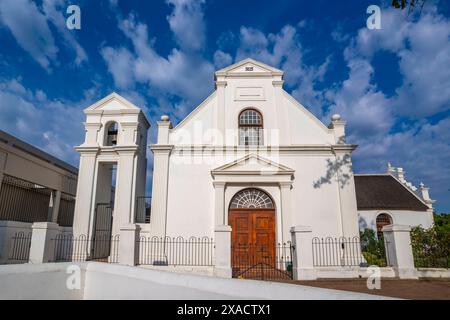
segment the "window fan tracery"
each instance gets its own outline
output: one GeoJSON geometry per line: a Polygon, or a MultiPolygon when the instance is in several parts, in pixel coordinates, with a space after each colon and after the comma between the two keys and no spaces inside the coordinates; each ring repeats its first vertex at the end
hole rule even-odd
{"type": "Polygon", "coordinates": [[[268,209],[275,208],[272,200],[267,194],[260,190],[256,189],[245,189],[240,192],[234,196],[231,202],[230,208],[233,209],[239,208],[248,209],[259,208],[268,209]]]}

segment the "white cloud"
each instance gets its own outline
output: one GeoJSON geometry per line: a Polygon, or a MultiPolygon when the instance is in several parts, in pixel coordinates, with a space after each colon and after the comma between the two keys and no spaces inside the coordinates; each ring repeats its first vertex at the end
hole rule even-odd
{"type": "Polygon", "coordinates": [[[370,83],[374,71],[372,66],[365,59],[349,59],[348,66],[350,70],[348,79],[345,80],[337,90],[329,89],[326,93],[326,97],[331,104],[329,112],[326,116],[328,120],[332,114],[339,113],[349,123],[350,135],[359,140],[363,137],[368,140],[372,139],[376,136],[383,136],[387,134],[391,128],[394,122],[393,115],[390,108],[390,101],[383,93],[377,90],[375,86],[370,83]]]}
{"type": "Polygon", "coordinates": [[[8,27],[20,46],[26,51],[45,69],[50,70],[50,63],[56,61],[58,49],[55,45],[55,41],[49,27],[45,16],[38,8],[35,3],[27,0],[2,0],[0,3],[0,20],[4,25],[8,27]]]}
{"type": "Polygon", "coordinates": [[[41,9],[33,2],[28,0],[2,0],[0,3],[0,23],[6,26],[11,32],[20,46],[42,67],[50,72],[52,69],[52,64],[58,65],[58,61],[57,57],[59,50],[56,44],[55,36],[50,29],[50,22],[64,39],[63,43],[69,48],[73,49],[76,55],[75,62],[78,65],[82,62],[87,60],[87,56],[84,50],[75,38],[74,33],[69,31],[66,27],[65,18],[63,14],[68,4],[65,0],[44,0],[41,9]]]}
{"type": "Polygon", "coordinates": [[[122,89],[133,90],[135,85],[142,84],[147,86],[147,94],[158,101],[158,106],[152,106],[152,111],[159,114],[167,113],[172,114],[178,119],[182,118],[213,90],[212,75],[214,71],[214,66],[202,56],[202,52],[204,44],[202,38],[204,34],[196,34],[197,40],[190,39],[194,36],[186,25],[192,25],[199,32],[204,29],[203,22],[203,14],[201,10],[202,1],[169,1],[174,8],[172,15],[168,18],[171,29],[177,40],[179,48],[173,48],[167,57],[161,55],[154,49],[154,44],[157,39],[150,39],[147,25],[136,20],[135,15],[131,14],[125,19],[119,19],[119,28],[132,43],[132,50],[125,47],[114,48],[110,47],[101,48],[101,53],[117,86],[122,89]],[[171,103],[175,100],[179,100],[179,103],[171,103]]]}
{"type": "Polygon", "coordinates": [[[65,16],[66,10],[70,3],[65,0],[43,0],[43,10],[47,18],[57,29],[60,34],[64,39],[64,43],[70,48],[74,50],[76,55],[75,62],[78,65],[84,61],[89,60],[85,51],[78,42],[75,37],[76,31],[68,29],[66,25],[66,20],[67,16],[65,16]]]}
{"type": "Polygon", "coordinates": [[[400,73],[403,77],[403,85],[396,90],[397,99],[393,102],[398,115],[414,118],[432,115],[450,109],[450,68],[444,66],[450,66],[450,21],[438,13],[433,6],[424,12],[416,22],[397,10],[385,8],[382,12],[382,29],[374,31],[365,28],[360,30],[353,46],[350,50],[352,55],[361,57],[370,60],[375,53],[384,50],[390,51],[398,56],[400,73]]]}
{"type": "Polygon", "coordinates": [[[204,0],[167,0],[167,3],[173,6],[173,10],[170,16],[167,17],[170,27],[174,34],[177,42],[182,50],[191,51],[191,50],[195,51],[200,50],[204,47],[205,41],[205,29],[203,21],[203,14],[202,5],[204,4],[204,0]]]}
{"type": "Polygon", "coordinates": [[[250,57],[281,69],[285,71],[284,79],[287,85],[292,91],[292,95],[320,118],[323,113],[324,93],[316,88],[317,83],[321,82],[328,69],[330,61],[329,57],[319,65],[309,65],[304,62],[304,58],[305,50],[302,46],[299,36],[299,29],[304,28],[305,23],[299,23],[296,27],[289,25],[284,26],[278,33],[272,33],[266,34],[260,30],[254,28],[244,27],[240,27],[239,42],[239,46],[235,55],[235,60],[238,61],[250,57]]]}
{"type": "Polygon", "coordinates": [[[232,64],[232,59],[231,55],[220,50],[217,50],[214,54],[214,64],[217,69],[221,69],[231,64],[232,64]]]}
{"type": "Polygon", "coordinates": [[[61,101],[48,99],[43,91],[39,90],[33,91],[26,89],[21,83],[20,79],[0,80],[0,96],[2,115],[0,118],[0,128],[60,158],[69,162],[74,165],[78,165],[78,156],[74,150],[73,147],[82,143],[84,133],[83,124],[84,116],[81,110],[90,105],[96,97],[92,95],[96,90],[88,90],[81,101],[61,101]]]}
{"type": "Polygon", "coordinates": [[[450,22],[432,8],[415,21],[394,10],[386,9],[382,12],[382,30],[361,29],[344,52],[344,57],[350,70],[348,78],[336,87],[327,90],[326,97],[332,103],[330,112],[340,112],[348,122],[349,141],[359,145],[354,155],[354,162],[360,171],[384,171],[387,161],[391,161],[397,166],[405,167],[409,178],[417,184],[422,181],[431,186],[431,195],[441,200],[436,204],[442,208],[450,206],[448,194],[450,177],[450,146],[449,142],[450,118],[445,118],[432,125],[424,118],[450,109],[450,71],[447,67],[450,63],[450,22]],[[391,98],[387,98],[374,82],[372,60],[373,56],[380,51],[388,51],[397,54],[402,84],[391,98]],[[405,119],[413,120],[412,124],[404,125],[405,119]]]}
{"type": "Polygon", "coordinates": [[[134,57],[130,51],[125,48],[114,49],[110,47],[102,48],[100,52],[107,65],[109,71],[113,76],[114,81],[116,86],[126,89],[132,87],[135,81],[133,69],[134,57]]]}

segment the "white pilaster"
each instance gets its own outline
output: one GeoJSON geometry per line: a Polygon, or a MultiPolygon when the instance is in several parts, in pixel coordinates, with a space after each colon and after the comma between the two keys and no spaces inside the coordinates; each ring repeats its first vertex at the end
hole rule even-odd
{"type": "Polygon", "coordinates": [[[216,123],[216,127],[221,136],[222,141],[217,141],[217,144],[219,144],[223,145],[227,143],[224,139],[225,139],[225,104],[226,95],[225,94],[225,90],[227,85],[227,81],[216,81],[216,85],[217,91],[216,90],[217,98],[217,106],[216,123]]]}
{"type": "Polygon", "coordinates": [[[61,196],[61,191],[57,190],[53,190],[51,193],[50,203],[49,208],[49,220],[47,221],[57,223],[59,212],[61,196]]]}
{"type": "Polygon", "coordinates": [[[336,161],[337,170],[336,175],[339,200],[341,214],[342,232],[342,236],[347,237],[352,237],[359,236],[359,231],[358,218],[354,177],[352,169],[351,152],[347,150],[341,150],[335,146],[334,150],[336,161]]]}
{"type": "Polygon", "coordinates": [[[32,235],[30,251],[29,262],[37,264],[50,262],[54,262],[55,256],[55,242],[54,240],[60,231],[58,224],[50,222],[37,222],[32,225],[32,235]]]}
{"type": "Polygon", "coordinates": [[[114,225],[113,230],[118,231],[121,225],[126,224],[133,223],[135,215],[134,214],[135,207],[134,205],[135,201],[134,196],[136,177],[136,163],[135,159],[137,155],[138,149],[137,147],[118,147],[119,158],[118,163],[115,198],[114,217],[114,225]]]}
{"type": "Polygon", "coordinates": [[[169,144],[169,140],[170,130],[172,127],[169,117],[164,115],[158,123],[158,131],[157,144],[150,147],[154,155],[153,172],[151,216],[150,221],[150,231],[152,236],[164,237],[166,233],[167,210],[168,194],[169,164],[170,156],[173,146],[169,144]]]}
{"type": "Polygon", "coordinates": [[[83,235],[87,236],[89,232],[91,217],[93,211],[95,192],[96,189],[94,184],[96,172],[96,160],[98,149],[97,147],[89,150],[84,149],[84,151],[78,150],[81,153],[78,179],[77,186],[77,193],[75,205],[73,230],[74,236],[83,235]]]}
{"type": "Polygon", "coordinates": [[[283,85],[284,81],[280,80],[273,80],[272,83],[274,88],[275,96],[275,106],[277,118],[277,127],[279,131],[279,137],[280,141],[270,141],[270,145],[274,146],[287,145],[291,145],[290,124],[288,110],[283,104],[283,85]],[[280,129],[283,128],[283,130],[280,129]]]}
{"type": "Polygon", "coordinates": [[[402,279],[418,279],[417,271],[415,267],[410,235],[411,227],[402,225],[389,225],[382,228],[383,233],[388,264],[393,267],[398,277],[402,279]]]}
{"type": "Polygon", "coordinates": [[[225,218],[225,188],[226,182],[221,182],[215,181],[213,182],[215,193],[215,225],[226,225],[225,218]]]}
{"type": "Polygon", "coordinates": [[[167,203],[168,197],[168,186],[169,164],[169,159],[172,148],[172,146],[159,146],[155,145],[150,148],[154,154],[152,200],[152,208],[150,222],[151,235],[161,237],[166,236],[167,203]]]}
{"type": "Polygon", "coordinates": [[[218,277],[227,278],[232,278],[231,255],[231,234],[232,228],[227,225],[217,225],[215,228],[215,256],[214,275],[218,277]]]}
{"type": "Polygon", "coordinates": [[[292,225],[292,214],[293,216],[292,207],[291,192],[292,182],[280,182],[281,204],[281,210],[282,232],[281,242],[284,243],[290,240],[290,229],[292,225]]]}
{"type": "Polygon", "coordinates": [[[101,128],[101,123],[95,122],[93,123],[84,123],[85,129],[85,140],[83,144],[83,146],[88,147],[95,147],[99,146],[99,140],[103,140],[99,138],[99,132],[101,128]]]}
{"type": "Polygon", "coordinates": [[[312,231],[311,227],[307,226],[296,226],[291,228],[292,244],[294,246],[293,269],[293,275],[295,280],[314,280],[317,278],[313,263],[312,238],[312,231]]]}
{"type": "Polygon", "coordinates": [[[342,120],[340,114],[336,114],[332,116],[332,121],[330,125],[329,124],[329,128],[333,130],[336,145],[337,144],[345,144],[346,138],[345,130],[346,122],[347,121],[342,120]]]}

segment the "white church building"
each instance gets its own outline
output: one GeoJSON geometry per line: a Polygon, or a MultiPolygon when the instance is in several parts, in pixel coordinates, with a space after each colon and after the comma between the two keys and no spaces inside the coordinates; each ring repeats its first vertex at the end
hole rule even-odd
{"type": "MultiPolygon", "coordinates": [[[[108,96],[86,109],[86,137],[84,143],[76,148],[80,155],[77,197],[73,230],[75,235],[91,235],[107,230],[112,235],[128,229],[132,235],[154,237],[209,237],[218,241],[221,236],[229,248],[239,244],[261,243],[269,247],[290,241],[295,228],[311,233],[311,237],[358,237],[361,228],[376,229],[388,224],[397,224],[428,227],[433,224],[432,202],[424,185],[417,188],[407,182],[402,169],[390,167],[385,174],[355,175],[352,169],[352,152],[358,147],[345,140],[346,121],[336,114],[332,116],[329,124],[324,124],[283,89],[283,71],[251,59],[247,59],[216,72],[214,92],[177,125],[173,125],[169,117],[163,115],[157,123],[157,143],[149,146],[154,158],[151,205],[151,214],[146,222],[144,210],[139,210],[138,199],[145,195],[147,158],[147,132],[151,123],[139,108],[115,93],[108,96]],[[99,206],[106,204],[111,216],[101,217],[99,206]]],[[[216,258],[216,265],[227,265],[231,249],[223,248],[226,254],[216,258]]]]}

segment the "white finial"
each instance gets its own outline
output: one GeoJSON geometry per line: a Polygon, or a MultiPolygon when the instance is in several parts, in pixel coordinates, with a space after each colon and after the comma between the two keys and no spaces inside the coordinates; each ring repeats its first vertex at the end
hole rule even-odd
{"type": "Polygon", "coordinates": [[[387,165],[388,169],[388,172],[394,172],[395,170],[390,162],[389,161],[387,165]]]}
{"type": "Polygon", "coordinates": [[[397,168],[397,176],[399,180],[403,183],[406,183],[405,176],[405,174],[403,168],[397,168]]]}
{"type": "Polygon", "coordinates": [[[170,119],[168,115],[162,115],[161,117],[161,121],[167,122],[168,120],[169,122],[169,118],[170,119]]]}
{"type": "Polygon", "coordinates": [[[337,121],[341,120],[341,116],[338,114],[333,114],[331,119],[333,120],[331,121],[337,121]]]}

